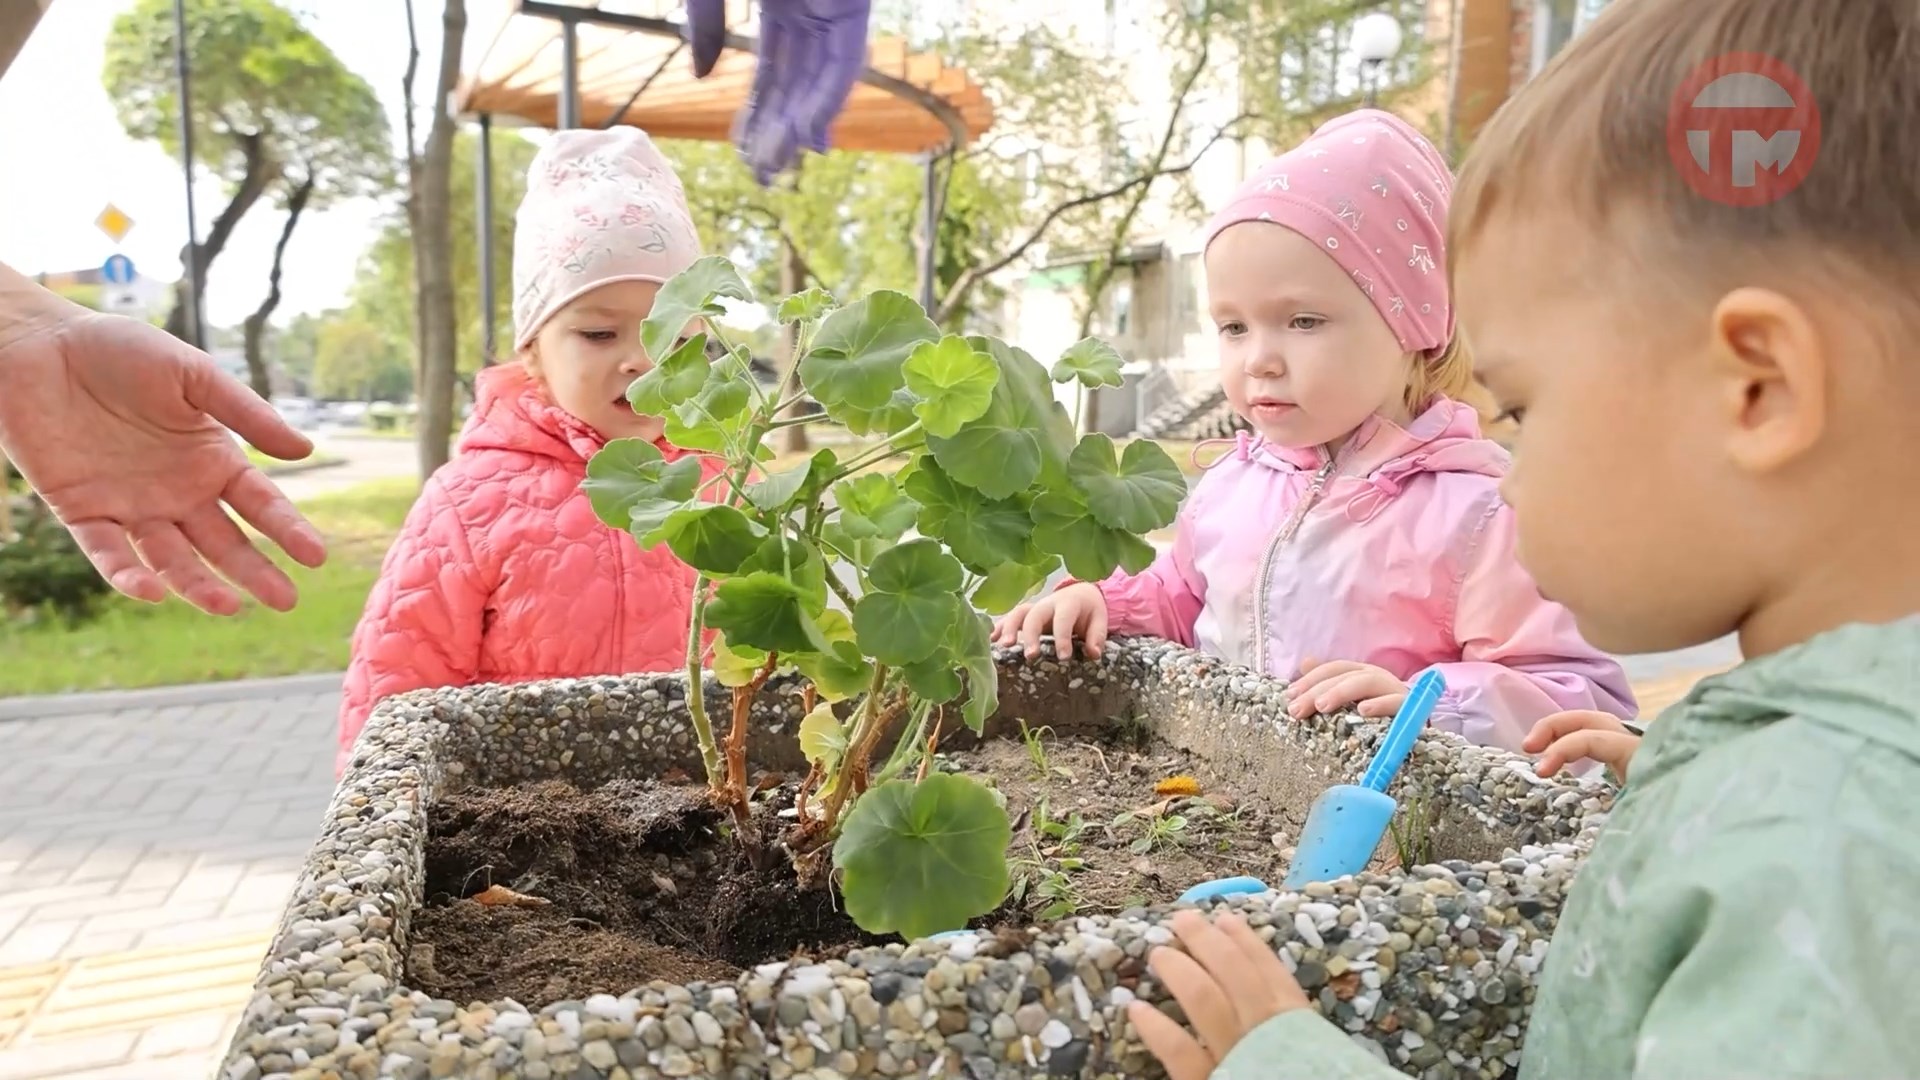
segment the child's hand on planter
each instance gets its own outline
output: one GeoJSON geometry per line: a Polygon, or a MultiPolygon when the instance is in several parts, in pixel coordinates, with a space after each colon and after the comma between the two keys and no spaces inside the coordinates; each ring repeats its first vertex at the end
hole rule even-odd
{"type": "Polygon", "coordinates": [[[1629,762],[1640,744],[1640,735],[1616,717],[1607,713],[1581,710],[1552,714],[1539,721],[1524,740],[1522,749],[1537,756],[1536,773],[1546,778],[1581,759],[1594,759],[1610,769],[1621,783],[1625,784],[1629,762]]]}
{"type": "Polygon", "coordinates": [[[1028,659],[1039,655],[1041,637],[1050,632],[1054,639],[1056,655],[1063,660],[1071,658],[1073,638],[1079,636],[1084,643],[1087,657],[1097,659],[1102,653],[1108,631],[1106,600],[1096,585],[1082,582],[1069,585],[1034,603],[1020,605],[1001,617],[994,630],[994,644],[1004,646],[1021,644],[1028,659]]]}
{"type": "Polygon", "coordinates": [[[1309,1007],[1308,999],[1276,954],[1238,914],[1225,913],[1213,924],[1197,911],[1187,910],[1175,913],[1170,925],[1188,951],[1159,947],[1149,955],[1149,967],[1183,1009],[1199,1040],[1152,1005],[1137,1001],[1129,1006],[1128,1017],[1147,1047],[1160,1059],[1171,1080],[1206,1080],[1239,1041],[1275,1016],[1309,1007]]]}

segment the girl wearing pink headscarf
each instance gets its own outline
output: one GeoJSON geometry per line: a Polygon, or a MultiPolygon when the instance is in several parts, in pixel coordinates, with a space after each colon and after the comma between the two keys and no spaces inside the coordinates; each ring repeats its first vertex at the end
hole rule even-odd
{"type": "Polygon", "coordinates": [[[1290,710],[1296,718],[1354,705],[1368,717],[1393,714],[1417,673],[1437,667],[1448,687],[1431,723],[1475,742],[1518,750],[1535,721],[1564,710],[1599,710],[1631,720],[1635,706],[1621,666],[1585,643],[1566,609],[1543,598],[1515,557],[1515,520],[1498,491],[1510,457],[1481,433],[1475,410],[1455,399],[1471,384],[1470,360],[1456,344],[1445,260],[1446,217],[1452,178],[1431,143],[1385,111],[1363,110],[1335,120],[1252,176],[1208,225],[1204,258],[1209,305],[1220,343],[1220,376],[1230,404],[1254,429],[1206,473],[1181,510],[1172,547],[1141,575],[1065,585],[1049,597],[1005,615],[995,636],[1034,655],[1048,632],[1063,657],[1077,634],[1097,656],[1109,632],[1165,637],[1290,681],[1290,710]]]}
{"type": "MultiPolygon", "coordinates": [[[[630,383],[652,366],[638,338],[660,286],[700,257],[699,243],[679,179],[646,134],[633,129],[557,132],[535,157],[516,221],[513,308],[518,362],[484,369],[476,380],[476,404],[453,460],[430,477],[387,556],[355,634],[339,720],[337,769],[344,770],[368,714],[378,699],[417,688],[676,669],[684,659],[695,573],[663,547],[643,551],[630,534],[603,525],[580,488],[589,458],[612,438],[640,438],[654,443],[670,462],[687,453],[664,440],[662,419],[636,414],[625,398],[630,383]]],[[[712,476],[720,464],[710,457],[704,474],[712,476]]]]}

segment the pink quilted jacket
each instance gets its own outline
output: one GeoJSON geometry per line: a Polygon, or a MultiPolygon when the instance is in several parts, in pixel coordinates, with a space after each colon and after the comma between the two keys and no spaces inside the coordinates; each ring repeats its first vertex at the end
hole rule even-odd
{"type": "MultiPolygon", "coordinates": [[[[452,461],[430,477],[385,560],[354,635],[339,720],[337,770],[342,770],[374,704],[387,696],[420,688],[679,669],[683,665],[694,572],[664,548],[643,552],[630,534],[609,528],[596,517],[581,487],[588,459],[605,440],[579,420],[546,402],[519,364],[488,368],[477,379],[477,404],[452,461]]],[[[670,460],[687,453],[663,442],[660,447],[670,460]]],[[[707,475],[719,468],[719,459],[708,459],[707,475]]]]}

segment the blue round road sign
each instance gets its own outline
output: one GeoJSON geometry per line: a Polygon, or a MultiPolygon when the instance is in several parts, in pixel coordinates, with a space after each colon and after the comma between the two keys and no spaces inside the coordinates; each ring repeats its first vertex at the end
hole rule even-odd
{"type": "Polygon", "coordinates": [[[126,255],[117,253],[107,258],[101,268],[101,276],[106,283],[116,285],[125,285],[133,283],[135,272],[133,261],[126,255]]]}

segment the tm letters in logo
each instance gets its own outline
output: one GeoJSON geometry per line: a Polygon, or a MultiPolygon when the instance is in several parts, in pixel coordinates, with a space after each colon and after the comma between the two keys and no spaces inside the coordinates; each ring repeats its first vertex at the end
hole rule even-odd
{"type": "Polygon", "coordinates": [[[1820,145],[1820,113],[1809,89],[1789,67],[1772,57],[1751,53],[1732,53],[1713,58],[1695,68],[1671,98],[1666,133],[1671,160],[1689,184],[1701,196],[1732,206],[1753,207],[1768,205],[1797,188],[1811,171],[1820,145]]]}

